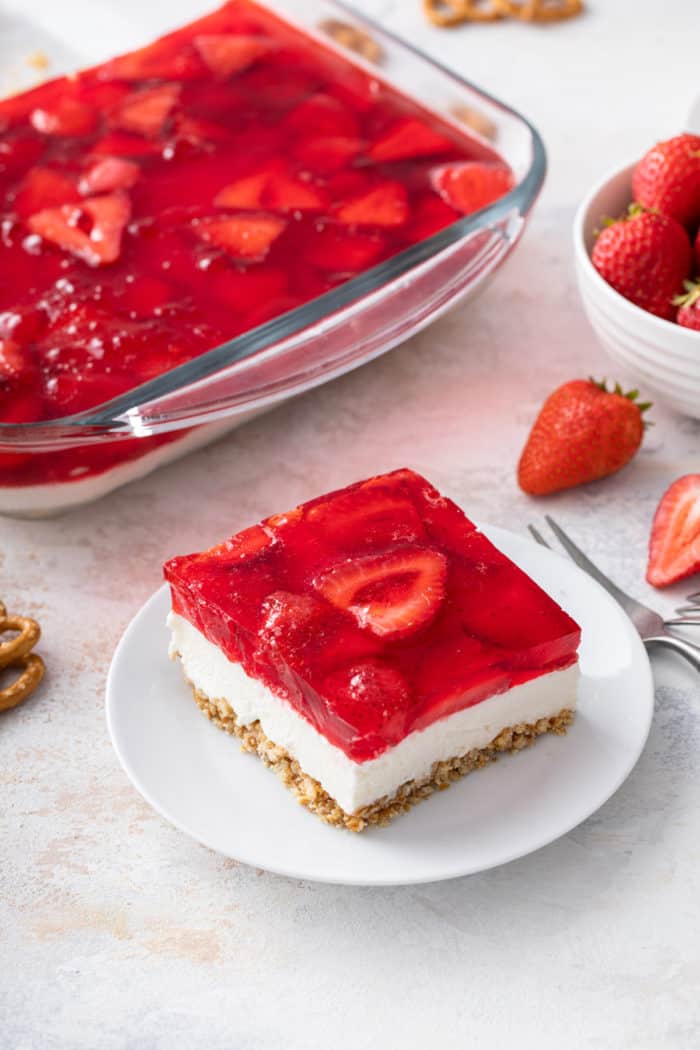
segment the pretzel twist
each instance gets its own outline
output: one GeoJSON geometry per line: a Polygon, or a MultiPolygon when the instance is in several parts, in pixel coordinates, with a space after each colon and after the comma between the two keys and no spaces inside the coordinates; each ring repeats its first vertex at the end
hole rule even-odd
{"type": "Polygon", "coordinates": [[[8,616],[5,605],[0,600],[0,635],[10,632],[16,632],[16,636],[0,644],[0,671],[15,669],[20,672],[14,681],[4,689],[0,689],[0,711],[8,710],[17,706],[31,695],[44,677],[45,667],[42,657],[32,652],[41,635],[40,627],[36,621],[30,618],[21,616],[8,616]]]}
{"type": "Polygon", "coordinates": [[[583,8],[583,0],[492,0],[504,16],[517,18],[524,21],[537,22],[548,22],[562,20],[579,14],[583,8]]]}
{"type": "Polygon", "coordinates": [[[488,22],[498,20],[503,16],[495,0],[423,0],[425,13],[430,21],[439,26],[447,27],[457,25],[467,21],[488,22]]]}
{"type": "Polygon", "coordinates": [[[583,0],[423,0],[424,9],[428,18],[433,24],[443,27],[455,26],[465,22],[490,22],[505,18],[514,18],[524,21],[538,23],[558,21],[578,15],[583,9],[583,0]]]}

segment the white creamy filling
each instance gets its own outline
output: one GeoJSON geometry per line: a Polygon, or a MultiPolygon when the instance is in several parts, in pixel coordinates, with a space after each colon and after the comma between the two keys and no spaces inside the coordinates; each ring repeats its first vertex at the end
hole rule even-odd
{"type": "Polygon", "coordinates": [[[212,700],[226,700],[243,726],[259,721],[266,736],[296,759],[304,771],[319,782],[347,813],[352,813],[397,790],[403,782],[427,776],[433,764],[487,746],[503,728],[556,715],[564,708],[575,709],[579,676],[578,665],[548,673],[440,720],[422,730],[412,732],[397,745],[376,758],[362,763],[355,762],[323,736],[285,701],[277,697],[264,685],[246,674],[240,664],[232,662],[183,617],[171,612],[167,620],[171,631],[171,653],[180,655],[185,673],[194,686],[212,700]]]}

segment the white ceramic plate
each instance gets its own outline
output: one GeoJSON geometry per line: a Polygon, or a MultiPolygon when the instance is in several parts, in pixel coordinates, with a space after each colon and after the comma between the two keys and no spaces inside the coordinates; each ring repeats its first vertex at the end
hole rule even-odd
{"type": "Polygon", "coordinates": [[[107,719],[111,738],[124,770],[145,799],[172,824],[212,849],[240,861],[287,876],[332,883],[367,885],[409,884],[441,880],[478,872],[523,856],[552,842],[595,812],[624,782],[644,748],[653,715],[653,684],[645,649],[626,616],[607,593],[566,559],[500,528],[484,527],[490,538],[550,593],[582,626],[580,705],[576,722],[563,739],[547,735],[523,753],[509,755],[426,801],[387,827],[356,835],[329,827],[303,808],[255,756],[241,753],[236,741],[207,722],[195,704],[178,665],[168,659],[165,619],[170,605],[165,586],[145,604],[126,631],[114,655],[107,684],[107,719]]]}

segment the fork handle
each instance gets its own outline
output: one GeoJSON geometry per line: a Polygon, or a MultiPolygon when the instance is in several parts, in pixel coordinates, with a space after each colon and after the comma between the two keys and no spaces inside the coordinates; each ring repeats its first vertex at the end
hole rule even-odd
{"type": "Polygon", "coordinates": [[[651,649],[658,646],[669,648],[677,652],[681,655],[698,671],[700,671],[700,648],[679,638],[668,635],[662,635],[649,638],[644,640],[644,645],[651,649]]]}

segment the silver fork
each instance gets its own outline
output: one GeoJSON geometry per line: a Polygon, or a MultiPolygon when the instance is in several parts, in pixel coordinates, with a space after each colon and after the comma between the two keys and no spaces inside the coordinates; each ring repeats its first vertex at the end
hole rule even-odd
{"type": "MultiPolygon", "coordinates": [[[[677,608],[677,618],[665,620],[658,614],[624,592],[594,564],[549,515],[545,515],[545,519],[559,541],[573,561],[584,571],[598,582],[620,604],[631,620],[647,648],[664,647],[672,649],[689,661],[696,670],[700,671],[700,648],[673,635],[668,629],[677,626],[700,626],[700,592],[695,592],[686,599],[686,604],[677,608]]],[[[529,525],[529,531],[537,542],[548,549],[553,548],[535,526],[529,525]]]]}

